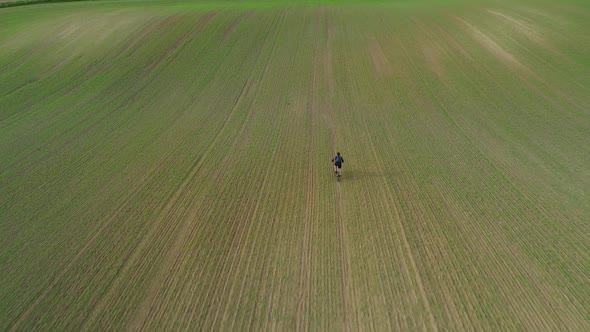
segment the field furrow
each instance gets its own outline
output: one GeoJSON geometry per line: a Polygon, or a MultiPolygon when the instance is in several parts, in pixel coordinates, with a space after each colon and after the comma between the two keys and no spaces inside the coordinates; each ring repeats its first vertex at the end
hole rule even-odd
{"type": "Polygon", "coordinates": [[[590,331],[590,167],[590,67],[589,6],[580,0],[551,1],[327,1],[120,1],[79,1],[0,8],[0,270],[0,330],[313,330],[490,331],[503,330],[590,331]],[[339,151],[345,160],[340,181],[336,179],[330,159],[339,151]]]}

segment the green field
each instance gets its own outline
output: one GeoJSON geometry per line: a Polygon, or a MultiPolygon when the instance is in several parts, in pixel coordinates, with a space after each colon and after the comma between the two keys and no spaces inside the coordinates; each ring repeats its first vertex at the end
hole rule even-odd
{"type": "Polygon", "coordinates": [[[74,2],[0,8],[0,330],[312,330],[471,331],[475,330],[590,331],[590,1],[462,0],[327,1],[126,1],[74,2]],[[337,150],[345,157],[342,180],[336,183],[330,161],[337,150]]]}

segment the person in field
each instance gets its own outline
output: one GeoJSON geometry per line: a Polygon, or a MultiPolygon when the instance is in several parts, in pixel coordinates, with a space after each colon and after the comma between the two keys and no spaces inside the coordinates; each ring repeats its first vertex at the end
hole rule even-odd
{"type": "Polygon", "coordinates": [[[337,177],[340,177],[341,175],[342,164],[344,163],[344,160],[339,151],[336,155],[332,160],[334,167],[335,173],[337,177]]]}

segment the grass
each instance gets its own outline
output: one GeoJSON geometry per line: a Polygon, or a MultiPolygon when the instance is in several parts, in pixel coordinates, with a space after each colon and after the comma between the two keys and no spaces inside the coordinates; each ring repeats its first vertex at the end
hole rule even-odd
{"type": "Polygon", "coordinates": [[[3,0],[1,1],[0,2],[0,8],[4,8],[11,7],[27,5],[40,4],[44,4],[61,2],[82,1],[86,1],[84,0],[19,0],[15,1],[9,0],[3,0]]]}
{"type": "Polygon", "coordinates": [[[480,1],[272,2],[92,1],[0,9],[0,219],[0,330],[144,329],[253,330],[267,329],[358,330],[586,330],[590,327],[589,182],[590,97],[589,8],[585,2],[480,1]],[[329,161],[338,149],[346,160],[341,182],[336,183],[329,161]]]}

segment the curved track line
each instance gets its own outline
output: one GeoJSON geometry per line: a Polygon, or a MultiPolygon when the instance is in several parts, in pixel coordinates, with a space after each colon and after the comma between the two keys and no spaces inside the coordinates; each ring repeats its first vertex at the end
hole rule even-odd
{"type": "MultiPolygon", "coordinates": [[[[238,133],[235,137],[230,146],[230,149],[234,148],[239,142],[239,139],[246,128],[251,116],[253,110],[251,107],[247,115],[245,120],[242,122],[241,127],[238,133]]],[[[255,90],[256,86],[255,80],[250,79],[248,86],[245,90],[245,97],[250,97],[255,90]]],[[[229,263],[229,256],[223,261],[221,270],[224,270],[229,263]]],[[[270,39],[270,32],[275,29],[269,29],[265,39],[264,45],[267,44],[270,39]]],[[[268,57],[264,65],[263,77],[267,70],[269,59],[270,61],[270,56],[268,57]]],[[[210,287],[204,296],[204,298],[209,298],[210,291],[216,289],[216,287],[210,287]]],[[[220,164],[224,165],[231,156],[226,156],[220,164]]],[[[238,236],[236,246],[240,246],[241,241],[243,237],[238,236]]],[[[213,176],[217,179],[222,173],[221,169],[213,176]]],[[[236,231],[231,233],[238,232],[243,235],[244,230],[237,227],[236,231]]],[[[203,324],[202,322],[201,326],[206,325],[207,315],[203,324]]],[[[261,53],[259,51],[256,62],[257,63],[261,53]]],[[[237,220],[232,224],[236,226],[237,220]]],[[[259,49],[261,50],[264,49],[264,46],[259,49]]],[[[201,272],[198,276],[202,275],[202,270],[201,272]]]]}
{"type": "MultiPolygon", "coordinates": [[[[277,141],[272,154],[270,163],[260,187],[260,193],[250,217],[251,218],[255,217],[261,202],[263,193],[269,178],[269,171],[274,163],[277,153],[281,136],[283,131],[284,124],[282,122],[277,137],[277,141]]],[[[268,58],[260,81],[263,81],[264,77],[267,75],[270,61],[276,49],[280,28],[283,24],[287,9],[282,9],[279,20],[276,25],[275,34],[272,49],[268,58]]],[[[245,237],[243,236],[248,230],[248,229],[251,224],[241,228],[240,236],[235,237],[232,246],[233,248],[237,248],[236,252],[238,253],[243,250],[245,237]]],[[[239,259],[235,258],[237,254],[234,254],[233,260],[229,258],[224,262],[224,266],[231,261],[236,263],[230,265],[230,269],[228,273],[231,275],[236,268],[242,263],[239,259]]],[[[235,288],[231,287],[230,283],[226,281],[220,294],[225,294],[229,290],[230,295],[227,297],[232,298],[235,288]]],[[[212,327],[216,324],[219,316],[222,310],[220,306],[216,310],[212,323],[212,327]]],[[[240,292],[235,302],[240,302],[243,290],[243,287],[240,287],[240,292]]],[[[234,330],[235,319],[231,323],[229,330],[234,330]]],[[[224,312],[227,307],[227,303],[223,310],[224,312]]],[[[249,260],[246,264],[246,267],[249,263],[249,260]]],[[[285,117],[286,113],[282,116],[285,117]]],[[[244,282],[245,278],[241,281],[244,282]]],[[[256,242],[253,239],[252,242],[256,242]]]]}
{"type": "MultiPolygon", "coordinates": [[[[400,234],[404,248],[407,253],[409,261],[415,277],[420,295],[428,315],[430,325],[433,331],[438,331],[438,327],[435,320],[430,304],[427,297],[423,282],[418,270],[416,262],[404,229],[400,213],[394,204],[392,205],[394,212],[397,217],[397,223],[400,230],[400,234]]],[[[381,174],[385,174],[381,160],[376,151],[374,143],[370,135],[368,136],[371,143],[371,148],[375,158],[377,161],[377,165],[381,174]]],[[[386,192],[392,202],[398,201],[397,197],[387,181],[384,182],[387,189],[386,192]]],[[[402,42],[400,42],[400,48],[407,59],[413,59],[402,42]]],[[[370,132],[367,122],[365,120],[366,132],[370,132]]]]}
{"type": "MultiPolygon", "coordinates": [[[[500,89],[508,96],[510,97],[510,100],[516,104],[518,104],[518,99],[514,93],[514,92],[507,88],[494,76],[492,72],[468,53],[466,51],[466,55],[477,65],[478,69],[481,73],[489,78],[491,82],[500,89]]],[[[534,86],[527,80],[523,76],[518,75],[519,79],[530,88],[539,94],[546,100],[555,107],[564,112],[567,111],[562,106],[551,99],[545,94],[541,93],[538,88],[534,86]]],[[[439,27],[439,31],[445,34],[450,41],[455,45],[463,49],[459,42],[446,30],[439,27]]],[[[469,79],[472,83],[474,81],[459,67],[465,77],[469,79]]],[[[530,118],[535,118],[535,115],[527,112],[530,118]]],[[[506,174],[512,174],[511,170],[506,170],[506,174]]],[[[486,94],[482,92],[482,94],[487,100],[486,94]]],[[[478,91],[483,91],[480,87],[478,91]]],[[[477,84],[473,85],[477,87],[477,84]]]]}
{"type": "Polygon", "coordinates": [[[244,19],[245,19],[249,18],[253,16],[254,12],[250,10],[251,11],[244,12],[239,15],[232,20],[229,25],[227,25],[223,33],[222,45],[223,44],[228,44],[228,43],[232,36],[244,19]]]}
{"type": "Polygon", "coordinates": [[[66,273],[70,271],[73,266],[77,263],[82,256],[103,232],[108,226],[110,226],[122,210],[127,207],[128,204],[133,201],[133,197],[137,195],[145,185],[148,179],[154,174],[158,167],[154,167],[150,173],[136,189],[120,206],[108,220],[101,227],[97,229],[95,233],[88,241],[78,252],[74,257],[54,279],[20,317],[10,329],[10,331],[15,331],[39,304],[54,288],[61,280],[66,273]]]}
{"type": "MultiPolygon", "coordinates": [[[[129,255],[120,271],[119,275],[125,275],[131,266],[132,263],[136,262],[145,248],[149,244],[149,240],[153,238],[155,233],[158,229],[158,224],[156,221],[150,228],[136,247],[130,255],[129,255]]],[[[116,280],[114,280],[110,288],[105,293],[102,300],[94,307],[86,319],[86,321],[82,328],[82,329],[98,315],[99,309],[105,306],[107,304],[103,301],[115,288],[116,280]]],[[[226,124],[230,119],[237,107],[238,100],[236,100],[228,117],[225,119],[221,129],[217,134],[218,137],[226,124]]],[[[238,96],[239,100],[241,97],[243,92],[250,83],[248,78],[246,81],[245,86],[242,87],[241,92],[238,96]]],[[[155,210],[159,215],[163,215],[164,208],[155,210]]],[[[164,158],[162,163],[168,159],[174,152],[174,151],[164,158]]],[[[214,142],[210,144],[216,144],[214,142]]]]}
{"type": "MultiPolygon", "coordinates": [[[[270,176],[270,170],[276,159],[280,144],[280,139],[282,136],[285,125],[284,123],[281,123],[280,129],[277,135],[277,139],[270,159],[271,161],[260,186],[259,195],[251,215],[251,217],[253,220],[256,216],[262,201],[263,201],[263,195],[267,186],[268,181],[270,176]]],[[[239,293],[236,299],[235,297],[235,302],[240,303],[242,298],[244,287],[239,287],[239,293]]],[[[248,258],[246,263],[246,268],[248,268],[252,259],[253,255],[251,254],[246,256],[248,258]]],[[[235,316],[229,329],[230,330],[239,330],[234,327],[235,321],[235,316]]],[[[243,238],[240,238],[240,246],[239,244],[240,252],[244,247],[242,243],[243,238]]],[[[281,122],[284,122],[286,115],[285,113],[281,122]]],[[[242,279],[242,283],[244,283],[246,279],[242,279]]],[[[232,288],[233,291],[236,288],[232,288]]],[[[233,298],[231,295],[229,298],[233,298]]],[[[216,320],[215,318],[214,324],[216,320]]]]}
{"type": "MultiPolygon", "coordinates": [[[[197,33],[204,29],[208,23],[218,12],[212,11],[199,19],[193,28],[183,35],[167,53],[158,61],[147,68],[145,76],[147,79],[130,97],[120,102],[117,107],[100,116],[91,123],[92,115],[88,116],[79,122],[79,126],[89,122],[87,126],[72,137],[71,137],[49,152],[41,159],[50,157],[60,152],[71,144],[87,134],[93,130],[112,115],[122,110],[132,104],[140,95],[159,75],[173,60],[178,54],[185,44],[186,40],[190,34],[197,33]]],[[[7,172],[9,168],[16,166],[26,160],[29,156],[34,155],[37,151],[35,150],[11,163],[5,170],[0,170],[0,176],[7,172]]],[[[43,144],[39,149],[48,146],[58,139],[68,134],[68,131],[55,137],[47,143],[43,144]]],[[[16,174],[21,174],[29,169],[25,167],[19,170],[16,174]]],[[[131,92],[131,87],[116,97],[124,96],[127,92],[131,92]]]]}
{"type": "MultiPolygon", "coordinates": [[[[175,192],[170,200],[157,219],[165,219],[178,203],[187,186],[194,181],[194,179],[200,170],[207,157],[213,150],[222,133],[238,107],[243,97],[249,82],[247,79],[237,100],[221,128],[212,142],[180,186],[175,192]]],[[[133,319],[132,328],[140,330],[145,322],[149,311],[149,307],[153,302],[157,294],[158,286],[162,284],[162,279],[166,277],[165,273],[169,270],[162,265],[150,283],[145,300],[143,301],[138,310],[138,315],[133,319]]],[[[191,223],[185,221],[175,233],[178,235],[173,237],[174,241],[167,251],[165,262],[173,262],[175,254],[178,253],[188,233],[191,223]]],[[[157,227],[153,227],[140,244],[140,248],[134,256],[136,261],[143,249],[149,245],[149,240],[157,232],[157,227]]]]}
{"type": "Polygon", "coordinates": [[[207,26],[209,22],[217,13],[216,11],[211,11],[199,18],[194,27],[188,31],[171,47],[159,58],[149,66],[146,69],[146,71],[150,71],[164,63],[172,61],[180,54],[176,51],[184,46],[185,43],[189,36],[193,35],[203,30],[207,26]]]}
{"type": "MultiPolygon", "coordinates": [[[[427,312],[432,330],[438,331],[438,327],[434,318],[426,293],[423,282],[416,264],[413,253],[408,240],[402,223],[400,214],[395,205],[392,204],[395,215],[396,215],[400,231],[400,235],[405,250],[406,250],[411,267],[414,273],[415,279],[417,283],[419,292],[427,312]]],[[[371,142],[371,149],[377,162],[377,165],[381,174],[385,174],[382,166],[382,162],[377,153],[372,139],[369,134],[369,139],[371,142]]],[[[392,202],[398,201],[393,193],[387,181],[386,180],[385,183],[387,190],[387,194],[392,202]]],[[[367,132],[370,132],[367,123],[365,124],[367,132]]]]}
{"type": "MultiPolygon", "coordinates": [[[[488,154],[480,147],[471,143],[474,140],[471,140],[468,134],[458,123],[455,118],[451,115],[443,104],[441,104],[443,112],[447,114],[447,116],[450,120],[452,125],[460,135],[464,137],[469,144],[478,154],[482,156],[485,161],[503,177],[505,181],[509,184],[529,203],[536,208],[536,210],[549,219],[554,219],[559,217],[546,208],[541,204],[539,204],[529,195],[517,186],[513,179],[517,177],[514,172],[504,167],[499,166],[495,163],[493,163],[488,154]]],[[[508,95],[512,100],[516,98],[512,92],[500,84],[485,68],[481,68],[482,73],[488,76],[492,82],[493,82],[508,95]]],[[[492,102],[486,95],[482,89],[476,84],[472,85],[477,88],[488,101],[488,103],[492,102]]],[[[468,75],[460,68],[460,70],[464,76],[468,78],[470,82],[475,83],[474,81],[470,79],[468,75]]],[[[474,61],[480,68],[482,65],[474,61]]],[[[521,78],[526,85],[527,81],[521,78]]]]}
{"type": "MultiPolygon", "coordinates": [[[[103,49],[103,55],[98,57],[83,69],[81,69],[79,74],[75,75],[73,79],[61,82],[63,84],[55,90],[43,96],[39,99],[35,100],[19,112],[0,120],[1,128],[6,126],[3,122],[8,121],[11,117],[22,116],[24,112],[27,115],[37,113],[39,107],[34,107],[37,105],[56,95],[64,96],[79,88],[80,84],[89,81],[92,77],[100,72],[99,69],[105,67],[105,63],[109,62],[108,68],[113,68],[113,57],[112,53],[118,49],[119,44],[103,49]],[[32,110],[29,114],[25,112],[32,110]]],[[[152,20],[145,23],[151,27],[151,30],[158,28],[170,23],[174,16],[162,21],[161,25],[151,24],[149,23],[154,21],[152,20]]],[[[127,51],[126,49],[114,58],[119,59],[123,53],[127,51]]],[[[127,47],[130,48],[136,44],[136,42],[131,45],[127,47]]],[[[86,104],[92,103],[93,99],[91,102],[87,102],[86,104]]],[[[42,146],[46,146],[49,144],[45,144],[42,146]]],[[[42,79],[40,78],[37,83],[42,79]]]]}
{"type": "MultiPolygon", "coordinates": [[[[38,48],[30,49],[17,57],[17,58],[23,62],[18,63],[8,63],[4,65],[0,66],[0,75],[9,74],[17,70],[28,62],[30,62],[36,55],[42,54],[52,46],[58,43],[58,38],[54,38],[49,41],[45,40],[45,43],[38,48]]],[[[65,18],[70,19],[71,17],[75,17],[75,15],[70,15],[65,18]]],[[[60,33],[55,37],[61,37],[63,31],[60,33]]],[[[63,29],[63,26],[59,26],[58,25],[57,29],[63,29]]],[[[68,24],[66,23],[62,23],[62,25],[68,24]]],[[[44,23],[47,24],[47,22],[44,23]]]]}
{"type": "MultiPolygon", "coordinates": [[[[245,82],[228,116],[225,120],[222,126],[208,147],[192,168],[188,175],[169,201],[161,214],[162,217],[172,210],[189,184],[193,182],[195,177],[200,170],[203,163],[216,146],[222,134],[233,116],[241,104],[244,98],[250,94],[253,82],[252,77],[255,70],[252,70],[245,82]]],[[[148,287],[147,295],[139,306],[138,313],[130,325],[132,329],[141,329],[145,322],[149,311],[149,307],[153,302],[157,294],[158,286],[165,276],[164,274],[167,269],[161,268],[148,287]]],[[[185,237],[188,236],[187,231],[191,224],[186,222],[178,232],[179,236],[169,250],[167,255],[170,259],[166,261],[172,261],[172,256],[177,252],[185,237]]],[[[264,46],[260,48],[257,58],[259,58],[264,46]]],[[[264,68],[267,69],[270,56],[264,68]]],[[[240,132],[240,133],[245,129],[245,122],[240,132]]],[[[269,34],[265,40],[265,45],[268,41],[269,34]]]]}
{"type": "MultiPolygon", "coordinates": [[[[159,167],[154,167],[150,174],[117,210],[107,222],[97,230],[95,235],[86,243],[78,253],[54,279],[50,284],[39,296],[35,301],[21,316],[9,331],[15,331],[18,327],[30,314],[34,309],[47,295],[57,284],[61,279],[67,273],[86,251],[96,240],[101,233],[115,220],[117,215],[124,209],[141,190],[145,186],[146,180],[152,176],[159,167]]],[[[135,93],[130,100],[124,102],[116,108],[103,117],[96,123],[92,125],[83,132],[90,131],[95,126],[110,115],[128,104],[138,96],[143,90],[157,75],[155,75],[135,93]]],[[[72,140],[69,140],[59,148],[62,148],[72,140]]],[[[197,27],[202,29],[203,25],[198,23],[197,27]]],[[[210,17],[215,14],[209,14],[210,17]]]]}

